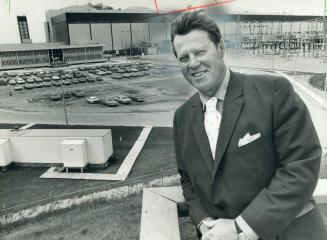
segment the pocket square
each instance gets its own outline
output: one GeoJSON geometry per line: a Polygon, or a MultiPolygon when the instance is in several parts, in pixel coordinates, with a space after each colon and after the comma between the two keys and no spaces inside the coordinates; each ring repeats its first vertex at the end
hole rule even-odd
{"type": "Polygon", "coordinates": [[[261,137],[261,133],[258,133],[251,135],[250,134],[248,131],[244,137],[239,139],[238,146],[239,147],[241,147],[254,141],[261,137]]]}

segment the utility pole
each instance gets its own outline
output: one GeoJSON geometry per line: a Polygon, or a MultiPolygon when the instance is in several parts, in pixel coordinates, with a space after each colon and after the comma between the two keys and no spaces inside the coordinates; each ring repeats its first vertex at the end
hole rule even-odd
{"type": "Polygon", "coordinates": [[[65,119],[66,125],[68,125],[68,120],[66,106],[65,94],[63,85],[63,81],[61,75],[58,70],[58,62],[59,58],[60,57],[55,57],[53,58],[55,69],[55,74],[58,71],[58,75],[60,76],[61,86],[62,94],[62,98],[64,107],[65,119]]]}
{"type": "MultiPolygon", "coordinates": [[[[326,23],[326,14],[327,6],[326,2],[327,0],[324,0],[324,7],[323,22],[324,20],[323,25],[323,35],[324,51],[324,63],[326,60],[326,26],[327,28],[326,23]]],[[[327,92],[327,72],[325,78],[324,96],[324,109],[326,109],[327,92]]]]}
{"type": "Polygon", "coordinates": [[[324,7],[323,22],[323,37],[324,51],[325,55],[324,53],[324,63],[326,60],[326,26],[327,28],[326,23],[326,18],[327,4],[327,0],[324,0],[324,7]]]}

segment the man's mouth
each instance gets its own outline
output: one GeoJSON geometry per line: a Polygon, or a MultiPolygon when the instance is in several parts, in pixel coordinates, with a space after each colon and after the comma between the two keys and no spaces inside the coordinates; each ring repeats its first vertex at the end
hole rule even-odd
{"type": "Polygon", "coordinates": [[[196,73],[192,73],[190,74],[194,77],[200,77],[204,75],[207,71],[208,70],[203,70],[205,71],[194,72],[196,73]]]}

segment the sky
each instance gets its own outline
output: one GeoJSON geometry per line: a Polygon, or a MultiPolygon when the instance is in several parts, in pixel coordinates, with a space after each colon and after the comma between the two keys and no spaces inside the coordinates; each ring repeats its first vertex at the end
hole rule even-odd
{"type": "MultiPolygon", "coordinates": [[[[59,9],[74,5],[80,5],[87,4],[91,0],[5,0],[0,0],[0,44],[5,43],[20,43],[20,39],[17,22],[17,15],[26,15],[31,37],[33,43],[46,41],[44,28],[45,16],[45,11],[51,9],[59,9]],[[10,12],[9,9],[9,2],[10,4],[10,12]]],[[[230,2],[223,4],[230,11],[235,12],[265,14],[272,14],[276,13],[289,14],[323,15],[324,0],[273,0],[233,0],[230,2]]],[[[159,11],[171,11],[185,8],[191,5],[198,6],[212,3],[216,1],[220,2],[225,0],[156,0],[159,11]]],[[[125,9],[134,6],[146,7],[155,10],[154,0],[92,0],[92,3],[100,3],[117,8],[125,9]]]]}

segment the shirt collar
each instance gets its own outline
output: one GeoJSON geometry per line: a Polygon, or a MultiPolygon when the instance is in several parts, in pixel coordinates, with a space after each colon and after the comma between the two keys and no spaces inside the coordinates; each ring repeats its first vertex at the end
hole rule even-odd
{"type": "MultiPolygon", "coordinates": [[[[230,77],[230,71],[226,66],[226,72],[223,80],[217,91],[213,97],[215,97],[219,100],[220,100],[224,101],[230,77]]],[[[200,98],[203,105],[204,107],[209,98],[209,97],[204,95],[200,92],[199,91],[200,98]]]]}

